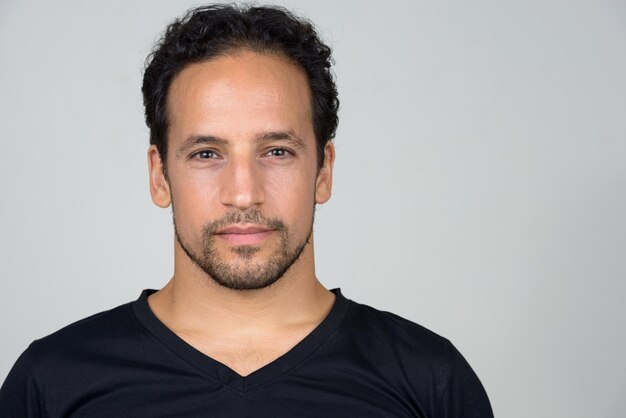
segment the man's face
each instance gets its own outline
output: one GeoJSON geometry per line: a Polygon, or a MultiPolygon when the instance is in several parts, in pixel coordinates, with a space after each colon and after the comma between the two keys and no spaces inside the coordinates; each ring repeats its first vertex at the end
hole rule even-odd
{"type": "Polygon", "coordinates": [[[172,204],[177,241],[188,257],[218,283],[231,289],[258,289],[272,284],[283,275],[307,247],[312,229],[315,203],[324,203],[330,196],[334,150],[330,141],[325,148],[327,163],[318,175],[309,88],[305,74],[293,64],[278,56],[242,51],[186,67],[173,81],[168,95],[168,113],[170,124],[168,138],[167,181],[161,172],[158,152],[152,146],[149,152],[151,172],[151,190],[154,202],[161,206],[172,204]]]}

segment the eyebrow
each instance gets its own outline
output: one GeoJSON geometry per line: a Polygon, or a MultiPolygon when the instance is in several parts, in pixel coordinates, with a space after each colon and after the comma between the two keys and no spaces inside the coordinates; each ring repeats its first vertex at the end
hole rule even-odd
{"type": "MultiPolygon", "coordinates": [[[[180,158],[188,151],[199,145],[207,145],[224,146],[228,145],[228,140],[212,135],[191,135],[179,146],[176,152],[177,157],[180,158]]],[[[289,130],[290,131],[276,131],[263,133],[256,136],[253,140],[256,143],[274,141],[284,141],[288,143],[292,146],[302,151],[306,149],[304,140],[296,135],[293,131],[289,130]]]]}
{"type": "Polygon", "coordinates": [[[297,148],[301,150],[306,150],[305,141],[299,137],[291,130],[287,131],[268,132],[258,135],[254,140],[255,142],[274,141],[284,141],[297,148]]]}
{"type": "Polygon", "coordinates": [[[181,158],[187,151],[199,145],[227,145],[227,140],[215,136],[209,135],[192,135],[183,141],[183,142],[178,148],[176,154],[177,158],[181,158]]]}

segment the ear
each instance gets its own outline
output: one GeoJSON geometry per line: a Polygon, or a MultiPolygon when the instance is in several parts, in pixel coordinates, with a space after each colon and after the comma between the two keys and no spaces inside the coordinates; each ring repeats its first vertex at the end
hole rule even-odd
{"type": "Polygon", "coordinates": [[[325,146],[324,151],[324,163],[317,177],[316,182],[315,200],[317,204],[322,204],[328,201],[331,197],[332,185],[332,175],[335,156],[335,149],[332,141],[328,141],[325,146]]]}
{"type": "Polygon", "coordinates": [[[163,163],[159,152],[155,145],[151,145],[148,150],[148,163],[149,171],[150,191],[153,203],[162,208],[168,207],[171,203],[171,196],[169,184],[165,175],[163,163]]]}

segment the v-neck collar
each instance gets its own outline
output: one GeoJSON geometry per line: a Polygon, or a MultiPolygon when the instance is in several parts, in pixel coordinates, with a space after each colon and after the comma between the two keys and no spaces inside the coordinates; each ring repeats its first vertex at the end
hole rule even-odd
{"type": "Polygon", "coordinates": [[[344,317],[350,302],[341,293],[340,288],[330,290],[336,295],[335,302],[329,313],[317,327],[285,354],[268,364],[246,376],[242,376],[227,366],[201,352],[186,342],[163,324],[154,314],[148,304],[147,297],[157,291],[153,289],[145,289],[136,301],[132,303],[133,311],[143,326],[174,353],[204,373],[241,392],[245,392],[274,378],[286,372],[304,360],[324,342],[340,324],[344,317]]]}

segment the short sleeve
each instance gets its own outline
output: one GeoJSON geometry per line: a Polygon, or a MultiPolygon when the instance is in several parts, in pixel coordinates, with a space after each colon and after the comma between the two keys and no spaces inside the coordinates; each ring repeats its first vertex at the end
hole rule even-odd
{"type": "Polygon", "coordinates": [[[44,416],[42,411],[40,394],[34,377],[31,371],[30,347],[17,360],[0,389],[0,416],[4,418],[32,418],[44,416]]]}
{"type": "Polygon", "coordinates": [[[450,375],[447,383],[440,397],[437,417],[446,418],[493,418],[493,412],[486,392],[481,382],[471,367],[458,350],[450,343],[452,365],[450,375]]]}

